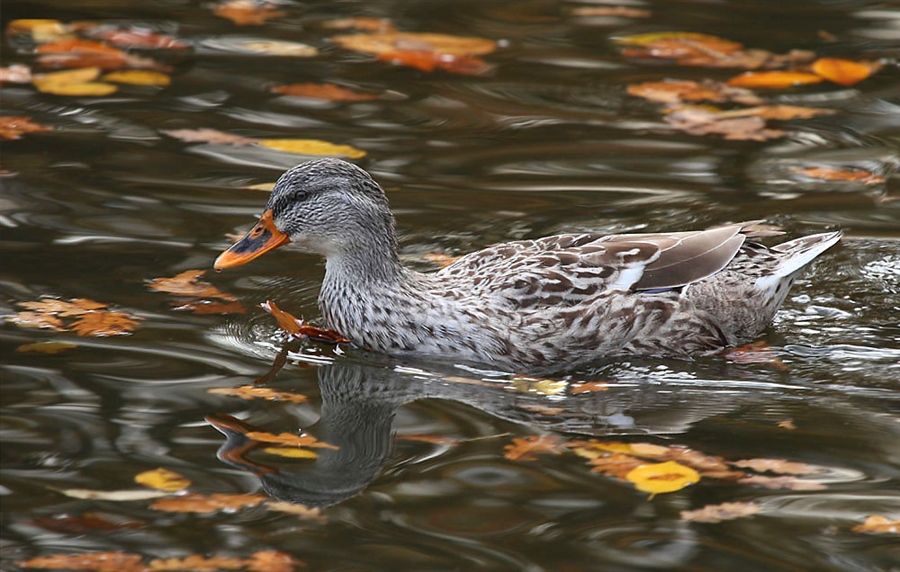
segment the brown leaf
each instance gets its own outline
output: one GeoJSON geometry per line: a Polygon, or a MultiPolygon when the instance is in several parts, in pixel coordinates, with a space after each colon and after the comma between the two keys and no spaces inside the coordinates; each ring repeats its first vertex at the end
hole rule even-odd
{"type": "Polygon", "coordinates": [[[260,398],[271,401],[285,401],[293,403],[304,403],[308,401],[307,397],[301,394],[279,391],[269,388],[250,385],[246,385],[235,388],[216,388],[208,390],[208,393],[234,396],[242,399],[249,400],[260,398]]]}
{"type": "Polygon", "coordinates": [[[400,50],[378,54],[377,59],[399,65],[403,65],[424,71],[429,72],[439,69],[459,75],[482,75],[490,70],[491,66],[481,59],[473,56],[456,55],[446,54],[425,50],[400,50]]]}
{"type": "Polygon", "coordinates": [[[213,13],[217,16],[228,19],[238,25],[261,25],[265,24],[267,20],[278,18],[285,16],[286,12],[276,9],[277,5],[272,3],[252,0],[231,0],[213,5],[213,13]]]}
{"type": "Polygon", "coordinates": [[[812,64],[811,68],[814,73],[832,82],[845,86],[850,86],[868,78],[871,74],[879,69],[880,65],[834,58],[822,58],[817,60],[812,64]]]}
{"type": "Polygon", "coordinates": [[[782,130],[766,128],[765,120],[757,116],[739,117],[730,117],[723,114],[718,110],[712,110],[695,107],[680,107],[665,117],[665,121],[677,129],[693,135],[719,134],[730,140],[745,140],[764,141],[770,139],[783,137],[786,133],[782,130]]]}
{"type": "Polygon", "coordinates": [[[821,472],[820,468],[815,466],[797,462],[792,462],[781,459],[777,459],[755,458],[756,459],[741,460],[730,463],[737,467],[750,469],[757,472],[770,472],[779,474],[800,475],[812,474],[821,472]]]}
{"type": "Polygon", "coordinates": [[[804,490],[823,490],[827,488],[823,483],[811,480],[799,479],[793,476],[787,476],[771,477],[760,475],[751,475],[737,480],[736,483],[754,485],[769,489],[804,490]]]}
{"type": "Polygon", "coordinates": [[[68,301],[52,298],[43,298],[38,301],[32,301],[20,302],[17,304],[28,309],[43,313],[57,315],[61,317],[70,317],[79,316],[96,310],[105,309],[107,305],[88,299],[75,298],[68,301]]]}
{"type": "Polygon", "coordinates": [[[865,533],[884,534],[882,533],[900,534],[900,520],[892,520],[880,515],[872,515],[867,517],[866,521],[862,524],[853,527],[853,532],[865,533]]]}
{"type": "Polygon", "coordinates": [[[793,430],[798,429],[792,418],[788,418],[778,422],[777,425],[779,427],[788,430],[793,430]]]}
{"type": "Polygon", "coordinates": [[[185,495],[161,498],[152,503],[151,508],[162,511],[169,512],[196,513],[207,513],[225,509],[236,510],[241,508],[255,506],[268,499],[264,495],[242,494],[229,494],[219,493],[208,495],[195,493],[185,495]]]}
{"type": "Polygon", "coordinates": [[[40,557],[18,562],[19,566],[30,568],[58,569],[69,570],[88,570],[96,572],[143,572],[147,569],[141,562],[142,558],[140,555],[115,552],[96,552],[87,554],[65,555],[57,555],[45,557],[40,557]]]}
{"type": "Polygon", "coordinates": [[[461,256],[453,256],[441,253],[426,253],[421,257],[441,268],[448,267],[458,260],[461,256]]]}
{"type": "Polygon", "coordinates": [[[333,37],[332,41],[346,49],[376,55],[388,54],[400,52],[427,52],[455,56],[471,56],[484,55],[495,51],[497,46],[494,41],[482,38],[455,36],[443,34],[394,32],[392,33],[342,35],[333,37]]]}
{"type": "Polygon", "coordinates": [[[339,29],[343,30],[350,29],[362,30],[382,33],[395,32],[394,26],[391,20],[386,18],[373,18],[360,17],[356,18],[346,18],[326,21],[322,23],[323,27],[329,29],[339,29]]]}
{"type": "Polygon", "coordinates": [[[143,528],[147,524],[140,521],[132,520],[124,521],[111,519],[97,513],[87,512],[80,515],[70,515],[62,514],[49,517],[37,517],[27,521],[39,527],[51,531],[70,535],[83,534],[99,531],[110,531],[143,528]]]}
{"type": "Polygon", "coordinates": [[[314,437],[310,435],[298,435],[284,432],[276,435],[277,434],[259,431],[249,431],[244,434],[250,439],[261,442],[275,443],[300,447],[327,448],[338,451],[339,447],[323,442],[319,441],[314,437]]]}
{"type": "Polygon", "coordinates": [[[848,181],[861,182],[865,184],[880,184],[885,182],[885,178],[864,169],[850,169],[827,167],[809,167],[805,168],[791,168],[790,171],[811,178],[833,181],[848,181]]]}
{"type": "Polygon", "coordinates": [[[161,130],[161,132],[171,137],[187,142],[198,142],[228,145],[243,146],[255,144],[258,140],[228,133],[213,129],[203,128],[197,129],[161,130]]]}
{"type": "Polygon", "coordinates": [[[591,471],[604,474],[612,477],[624,480],[629,473],[636,468],[646,464],[646,461],[621,453],[615,453],[607,455],[601,456],[589,460],[589,463],[592,467],[591,471]]]}
{"type": "Polygon", "coordinates": [[[123,312],[109,311],[94,311],[83,315],[68,327],[80,336],[102,337],[116,335],[125,335],[130,333],[138,327],[140,318],[123,312]]]}
{"type": "Polygon", "coordinates": [[[118,49],[102,42],[80,39],[67,39],[56,42],[47,43],[37,47],[36,52],[40,54],[55,53],[92,53],[108,55],[114,57],[124,57],[125,53],[118,49]]]}
{"type": "Polygon", "coordinates": [[[34,353],[46,355],[53,355],[78,347],[77,344],[66,342],[60,342],[46,341],[20,345],[17,347],[15,351],[21,353],[34,353]]]}
{"type": "Polygon", "coordinates": [[[681,511],[680,515],[681,519],[694,522],[713,523],[717,523],[726,520],[731,520],[748,516],[755,514],[761,511],[762,507],[758,504],[747,502],[734,502],[732,503],[724,503],[717,505],[708,505],[700,509],[681,511]]]}
{"type": "Polygon", "coordinates": [[[19,325],[21,327],[32,328],[49,329],[53,331],[64,331],[65,329],[62,321],[54,315],[35,312],[26,311],[20,312],[10,317],[5,318],[5,321],[19,325]]]}
{"type": "Polygon", "coordinates": [[[289,554],[275,551],[258,551],[249,558],[245,560],[245,564],[249,572],[294,572],[302,563],[289,554]]]}
{"type": "Polygon", "coordinates": [[[571,386],[571,394],[591,393],[596,392],[608,391],[609,387],[607,383],[599,382],[585,382],[571,386]]]}
{"type": "Polygon", "coordinates": [[[342,343],[349,343],[350,341],[342,336],[334,330],[317,328],[281,309],[272,301],[267,301],[259,306],[275,318],[280,328],[290,334],[305,339],[309,339],[337,344],[342,343]]]}
{"type": "Polygon", "coordinates": [[[205,298],[215,298],[231,302],[238,300],[234,295],[223,292],[208,282],[198,281],[199,277],[205,274],[205,270],[188,270],[170,278],[156,278],[149,281],[148,285],[152,290],[169,293],[177,296],[205,298]]]}
{"type": "Polygon", "coordinates": [[[198,555],[191,555],[184,558],[155,559],[150,561],[147,571],[158,572],[175,571],[179,572],[187,570],[194,572],[216,572],[222,570],[241,570],[245,565],[245,561],[242,559],[219,557],[212,557],[208,558],[198,555]]]}
{"type": "Polygon", "coordinates": [[[542,415],[558,415],[566,411],[564,408],[552,407],[540,404],[521,404],[517,407],[521,409],[542,415]]]}
{"type": "Polygon", "coordinates": [[[322,513],[322,509],[317,507],[308,507],[304,505],[288,502],[282,502],[270,501],[265,504],[266,509],[291,514],[302,517],[305,520],[313,521],[322,523],[326,522],[326,518],[322,513]]]}
{"type": "Polygon", "coordinates": [[[52,131],[51,127],[45,126],[38,123],[32,122],[30,117],[8,116],[0,116],[0,140],[12,140],[19,139],[23,134],[28,133],[47,131],[52,131]]]}
{"type": "Polygon", "coordinates": [[[557,455],[567,450],[561,443],[559,437],[551,435],[541,435],[539,436],[531,436],[524,438],[513,438],[512,443],[504,447],[505,452],[504,455],[507,459],[515,461],[533,461],[537,459],[537,455],[542,454],[552,454],[557,455]]]}
{"type": "Polygon", "coordinates": [[[778,355],[777,351],[773,350],[766,342],[758,341],[747,345],[731,349],[725,354],[725,358],[737,363],[745,363],[764,364],[769,365],[778,370],[787,371],[788,367],[783,362],[778,355]]]}
{"type": "Polygon", "coordinates": [[[332,101],[365,101],[377,99],[379,97],[373,94],[360,92],[332,84],[303,83],[303,84],[275,85],[271,87],[271,91],[287,95],[332,101]]]}

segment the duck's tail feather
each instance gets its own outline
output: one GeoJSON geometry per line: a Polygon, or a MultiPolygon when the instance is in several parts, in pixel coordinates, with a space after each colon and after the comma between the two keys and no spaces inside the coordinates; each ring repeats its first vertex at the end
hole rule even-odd
{"type": "Polygon", "coordinates": [[[781,259],[778,265],[773,268],[763,276],[757,279],[755,287],[765,290],[775,290],[778,285],[786,281],[792,281],[801,271],[817,257],[839,241],[843,235],[842,230],[829,233],[823,233],[803,237],[782,243],[771,248],[771,250],[781,255],[781,259]]]}

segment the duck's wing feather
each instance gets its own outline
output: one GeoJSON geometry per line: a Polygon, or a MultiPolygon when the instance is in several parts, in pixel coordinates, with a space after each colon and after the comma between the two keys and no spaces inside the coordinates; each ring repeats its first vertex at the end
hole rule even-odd
{"type": "Polygon", "coordinates": [[[450,280],[463,280],[470,284],[473,293],[499,296],[518,307],[542,305],[573,305],[607,290],[648,290],[678,288],[717,273],[730,263],[745,240],[741,223],[700,231],[653,234],[634,234],[603,236],[597,234],[559,235],[531,241],[520,241],[502,244],[465,256],[438,274],[450,280]]]}

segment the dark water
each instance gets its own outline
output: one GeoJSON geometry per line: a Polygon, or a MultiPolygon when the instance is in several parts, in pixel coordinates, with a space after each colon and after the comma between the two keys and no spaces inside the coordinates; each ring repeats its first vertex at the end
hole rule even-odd
{"type": "MultiPolygon", "coordinates": [[[[244,28],[213,15],[205,2],[4,1],[1,19],[50,18],[146,26],[190,42],[191,50],[148,54],[174,67],[171,87],[126,89],[103,99],[38,94],[30,85],[3,85],[3,115],[26,115],[56,130],[2,143],[3,204],[2,303],[6,317],[42,296],[94,299],[142,318],[134,335],[94,338],[3,324],[2,569],[32,557],[102,551],[130,552],[149,558],[221,555],[244,558],[261,549],[291,553],[311,570],[773,570],[899,570],[897,535],[852,532],[870,514],[899,519],[900,425],[900,218],[898,56],[900,13],[887,2],[645,2],[650,18],[573,17],[574,3],[469,1],[285,3],[286,16],[244,28]],[[302,156],[260,148],[179,142],[161,130],[203,127],[258,138],[313,138],[357,147],[369,153],[357,161],[387,188],[398,219],[404,257],[424,269],[426,253],[460,254],[495,242],[571,230],[623,232],[698,228],[731,220],[768,219],[797,234],[841,227],[848,236],[798,283],[765,339],[784,366],[716,357],[687,361],[613,360],[550,386],[550,396],[485,371],[444,371],[313,343],[292,346],[287,365],[270,387],[308,395],[309,403],[247,401],[207,391],[244,385],[267,372],[282,344],[272,319],[253,306],[266,299],[312,319],[323,265],[316,257],[284,250],[208,280],[252,309],[244,315],[198,315],[172,309],[172,297],[148,289],[147,280],[208,267],[229,241],[224,234],[247,229],[266,197],[243,187],[272,181],[302,156]],[[826,83],[763,94],[771,102],[834,108],[839,114],[787,123],[787,137],[763,143],[679,134],[662,121],[658,106],[626,95],[627,84],[668,78],[724,80],[738,73],[625,59],[610,38],[662,30],[702,31],[779,53],[799,47],[834,57],[886,60],[881,73],[851,88],[826,83]],[[573,452],[516,462],[502,456],[511,439],[535,434],[684,446],[729,460],[771,458],[815,465],[819,490],[772,489],[708,479],[686,489],[649,498],[630,483],[596,473],[573,452]],[[321,21],[346,16],[389,17],[402,29],[501,39],[501,49],[485,57],[495,70],[482,77],[422,72],[335,48],[321,21]],[[149,501],[77,500],[56,489],[132,490],[134,474],[161,466],[187,476],[198,493],[251,493],[324,508],[321,521],[255,507],[201,515],[154,512],[149,501]],[[339,447],[313,462],[254,453],[245,467],[217,459],[217,450],[241,447],[239,434],[226,439],[205,420],[210,415],[232,415],[270,433],[305,431],[339,447]],[[271,94],[270,83],[333,82],[382,95],[372,102],[330,103],[271,94]],[[322,51],[313,59],[248,55],[227,48],[247,38],[304,42],[322,51]],[[888,180],[876,185],[803,179],[788,171],[799,164],[870,169],[888,180]],[[762,506],[754,516],[711,525],[680,520],[680,511],[739,500],[762,506]],[[26,342],[69,341],[78,347],[53,355],[16,352],[26,342]],[[60,525],[60,521],[99,514],[113,529],[60,525]],[[574,381],[606,381],[608,391],[575,394],[574,381]],[[404,438],[420,434],[440,438],[436,444],[404,438]]],[[[4,35],[3,65],[34,62],[4,35]]]]}

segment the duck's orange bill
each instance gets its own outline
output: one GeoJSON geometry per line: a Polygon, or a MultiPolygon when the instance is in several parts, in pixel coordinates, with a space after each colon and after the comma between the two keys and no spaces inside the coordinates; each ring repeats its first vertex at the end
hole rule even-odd
{"type": "Polygon", "coordinates": [[[284,245],[290,241],[289,236],[281,232],[275,227],[271,210],[267,210],[260,218],[256,225],[242,238],[219,256],[214,263],[214,268],[218,270],[242,265],[256,258],[269,251],[284,245]]]}

